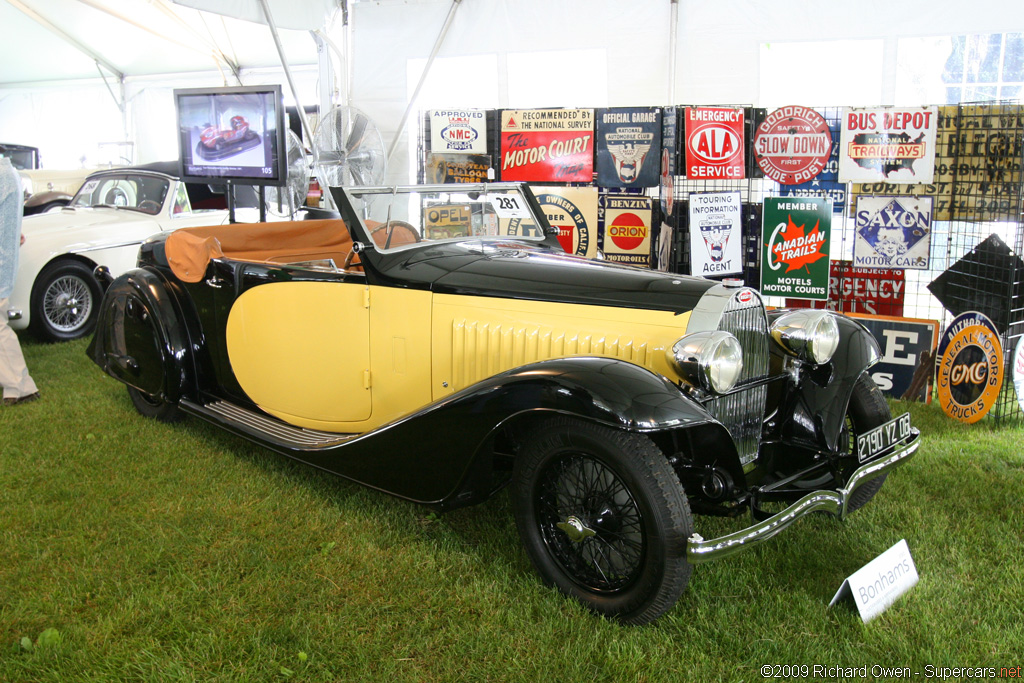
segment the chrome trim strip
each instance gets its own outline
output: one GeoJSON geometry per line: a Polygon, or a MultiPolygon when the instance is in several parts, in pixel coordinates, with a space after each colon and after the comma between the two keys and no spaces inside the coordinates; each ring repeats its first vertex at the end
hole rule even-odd
{"type": "Polygon", "coordinates": [[[181,405],[190,411],[198,414],[216,416],[220,419],[245,427],[266,437],[296,448],[324,447],[338,444],[350,439],[356,435],[327,432],[292,426],[271,417],[260,414],[226,401],[218,401],[204,405],[182,400],[181,405]]]}
{"type": "Polygon", "coordinates": [[[23,315],[22,310],[8,309],[7,314],[8,321],[14,321],[22,319],[23,315]]]}
{"type": "Polygon", "coordinates": [[[122,247],[133,246],[139,246],[143,244],[144,240],[136,240],[127,242],[97,246],[79,249],[75,249],[70,252],[76,254],[122,247]]]}
{"type": "Polygon", "coordinates": [[[764,542],[787,528],[798,519],[814,511],[822,510],[843,520],[847,516],[850,498],[858,489],[869,481],[893,469],[913,456],[920,444],[920,431],[913,429],[911,438],[887,456],[870,462],[855,470],[846,487],[837,491],[829,490],[820,490],[809,493],[782,511],[765,520],[739,531],[713,539],[705,540],[695,533],[687,540],[687,559],[692,564],[703,563],[729,556],[764,542]]]}

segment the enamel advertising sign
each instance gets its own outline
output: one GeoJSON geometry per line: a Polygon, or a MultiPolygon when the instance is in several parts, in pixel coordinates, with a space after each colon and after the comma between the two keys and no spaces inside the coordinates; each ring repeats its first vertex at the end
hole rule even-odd
{"type": "Polygon", "coordinates": [[[861,313],[902,317],[904,310],[905,286],[905,272],[900,269],[866,269],[854,267],[850,260],[833,260],[830,267],[829,288],[829,298],[827,302],[803,302],[796,299],[787,299],[786,305],[790,307],[806,307],[810,303],[813,308],[824,308],[844,313],[861,313]]]}
{"type": "Polygon", "coordinates": [[[830,200],[823,198],[794,199],[769,197],[764,199],[761,258],[761,290],[765,295],[817,300],[828,300],[830,232],[832,210],[830,200]]]}
{"type": "Polygon", "coordinates": [[[603,187],[653,187],[659,184],[659,168],[662,126],[661,111],[657,108],[616,108],[597,110],[597,185],[603,187]]]}
{"type": "Polygon", "coordinates": [[[718,193],[693,193],[689,197],[690,257],[692,275],[712,276],[742,273],[743,261],[742,256],[741,197],[739,192],[722,192],[718,193]]]}
{"type": "Polygon", "coordinates": [[[741,179],[745,177],[744,156],[744,113],[742,109],[726,108],[686,107],[685,112],[685,175],[688,180],[709,179],[741,179]]]}
{"type": "Polygon", "coordinates": [[[979,421],[986,415],[995,403],[1003,383],[1003,356],[1000,336],[995,326],[988,317],[978,312],[972,311],[957,316],[942,334],[938,346],[936,371],[939,402],[944,412],[950,417],[969,424],[979,421]]]}
{"type": "Polygon", "coordinates": [[[637,195],[607,195],[604,199],[604,232],[603,251],[608,261],[649,268],[651,264],[651,244],[652,200],[648,197],[637,195]]]}
{"type": "Polygon", "coordinates": [[[928,269],[931,242],[932,198],[921,196],[860,196],[857,200],[855,223],[854,266],[864,268],[928,269]]]}
{"type": "Polygon", "coordinates": [[[579,182],[590,183],[593,179],[594,133],[594,113],[592,109],[544,109],[540,110],[505,110],[501,112],[501,134],[500,177],[502,181],[579,182]]]}
{"type": "Polygon", "coordinates": [[[598,190],[594,187],[568,188],[564,187],[533,187],[534,193],[551,226],[559,230],[558,241],[567,253],[592,258],[597,254],[598,200],[598,190]]]}
{"type": "Polygon", "coordinates": [[[459,183],[472,183],[487,182],[490,165],[490,159],[489,155],[447,154],[429,153],[427,157],[425,174],[427,183],[434,184],[459,183]]]}
{"type": "Polygon", "coordinates": [[[882,107],[874,108],[844,108],[840,135],[839,181],[846,182],[890,181],[896,183],[931,183],[934,175],[938,119],[938,108],[933,106],[913,108],[882,107]]]}
{"type": "Polygon", "coordinates": [[[938,321],[933,320],[849,313],[848,315],[863,323],[879,344],[883,356],[868,371],[882,392],[893,398],[931,403],[932,398],[932,381],[935,364],[935,350],[940,328],[938,321]]]}
{"type": "Polygon", "coordinates": [[[818,176],[827,166],[832,149],[832,134],[826,120],[815,110],[800,106],[786,106],[772,112],[760,125],[754,139],[754,154],[760,167],[766,176],[783,185],[794,185],[807,182],[818,176]]]}
{"type": "Polygon", "coordinates": [[[678,145],[680,116],[678,108],[674,107],[667,107],[663,109],[662,126],[661,172],[659,186],[659,192],[660,206],[663,216],[667,218],[672,215],[674,207],[674,179],[679,173],[678,167],[679,155],[678,145]]]}
{"type": "Polygon", "coordinates": [[[432,110],[430,113],[431,151],[435,153],[487,154],[486,113],[481,110],[432,110]]]}
{"type": "Polygon", "coordinates": [[[1012,365],[1012,378],[1019,404],[1024,411],[1024,335],[1018,341],[1013,358],[1012,365]]]}

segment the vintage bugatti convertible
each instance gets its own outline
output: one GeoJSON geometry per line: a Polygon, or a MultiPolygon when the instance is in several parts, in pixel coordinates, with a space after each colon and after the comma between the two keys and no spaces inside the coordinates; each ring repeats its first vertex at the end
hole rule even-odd
{"type": "Polygon", "coordinates": [[[278,452],[374,488],[442,510],[478,503],[510,484],[515,518],[525,549],[542,578],[597,612],[634,624],[652,621],[671,607],[686,587],[693,566],[763,542],[814,510],[844,517],[876,495],[889,471],[912,456],[920,441],[906,414],[891,420],[888,406],[866,371],[879,357],[878,345],[860,324],[824,310],[767,310],[758,292],[735,281],[723,283],[567,256],[528,187],[512,184],[333,189],[342,218],[279,223],[186,228],[152,237],[140,249],[139,267],[112,281],[101,304],[99,324],[88,353],[103,370],[124,383],[138,412],[166,422],[193,414],[278,452]],[[695,531],[690,511],[716,516],[752,511],[753,525],[719,538],[703,539],[695,531]]]}

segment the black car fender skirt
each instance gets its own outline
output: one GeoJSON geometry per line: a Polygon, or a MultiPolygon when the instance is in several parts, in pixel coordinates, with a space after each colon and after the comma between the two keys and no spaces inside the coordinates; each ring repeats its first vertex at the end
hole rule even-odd
{"type": "Polygon", "coordinates": [[[115,279],[106,290],[100,308],[96,332],[87,350],[87,355],[109,375],[149,395],[174,403],[182,396],[189,384],[189,348],[187,335],[181,323],[177,305],[163,278],[148,269],[140,268],[129,271],[115,279]]]}
{"type": "Polygon", "coordinates": [[[625,361],[599,357],[575,357],[537,362],[494,375],[385,426],[336,447],[314,452],[293,452],[289,455],[381,490],[422,503],[448,509],[481,501],[492,492],[490,481],[481,473],[490,473],[492,437],[505,426],[518,427],[543,414],[566,415],[628,431],[654,433],[717,423],[700,405],[690,400],[669,380],[645,368],[625,361]]]}

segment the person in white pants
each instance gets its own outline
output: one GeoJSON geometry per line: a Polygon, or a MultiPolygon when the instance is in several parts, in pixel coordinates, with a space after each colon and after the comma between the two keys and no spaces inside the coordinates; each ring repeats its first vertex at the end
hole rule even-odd
{"type": "Polygon", "coordinates": [[[8,406],[39,399],[39,392],[27,369],[17,336],[8,324],[8,300],[12,291],[17,270],[19,249],[22,241],[21,228],[23,208],[23,198],[19,174],[8,158],[0,158],[0,383],[3,389],[3,405],[8,406]]]}

